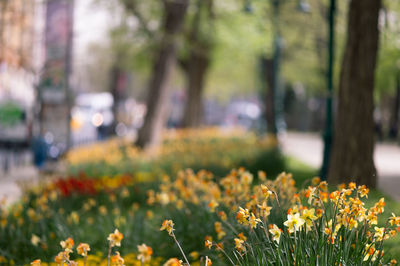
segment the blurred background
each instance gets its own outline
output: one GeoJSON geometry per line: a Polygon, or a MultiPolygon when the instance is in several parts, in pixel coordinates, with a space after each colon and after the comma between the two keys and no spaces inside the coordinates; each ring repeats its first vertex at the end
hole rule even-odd
{"type": "MultiPolygon", "coordinates": [[[[347,123],[362,127],[363,115],[371,117],[362,130],[379,142],[383,141],[392,148],[391,158],[398,158],[400,93],[400,5],[398,1],[384,0],[374,16],[380,35],[374,33],[373,28],[363,28],[348,22],[349,14],[355,17],[375,11],[349,6],[349,1],[319,0],[185,0],[180,1],[92,0],[0,0],[0,160],[3,173],[32,161],[39,168],[45,167],[46,163],[57,160],[73,147],[114,137],[128,137],[140,147],[158,146],[161,128],[235,127],[239,126],[261,135],[270,134],[282,143],[285,152],[291,153],[322,169],[322,176],[327,175],[335,127],[335,116],[340,108],[341,87],[346,88],[346,80],[360,93],[347,98],[359,111],[343,108],[344,114],[337,117],[347,123]],[[353,58],[348,46],[351,41],[363,53],[354,60],[360,65],[370,66],[369,74],[356,64],[346,66],[345,54],[353,58]],[[368,30],[379,46],[362,50],[363,34],[368,37],[368,30]],[[361,73],[366,75],[365,83],[351,83],[361,73]],[[346,111],[352,118],[346,121],[346,111]],[[365,89],[358,84],[368,84],[365,89]]],[[[350,152],[364,153],[361,149],[350,152]]]]}

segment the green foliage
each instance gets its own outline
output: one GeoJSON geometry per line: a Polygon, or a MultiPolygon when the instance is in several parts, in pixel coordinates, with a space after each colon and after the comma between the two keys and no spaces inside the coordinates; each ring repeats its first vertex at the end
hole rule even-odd
{"type": "Polygon", "coordinates": [[[23,115],[23,111],[20,106],[12,102],[5,102],[7,103],[2,103],[0,106],[0,125],[5,127],[12,126],[22,121],[23,115]]]}

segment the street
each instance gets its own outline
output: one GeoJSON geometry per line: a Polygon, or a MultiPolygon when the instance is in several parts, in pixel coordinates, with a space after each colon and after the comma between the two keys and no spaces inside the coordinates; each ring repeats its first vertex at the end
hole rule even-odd
{"type": "MultiPolygon", "coordinates": [[[[400,146],[394,144],[378,143],[375,148],[375,164],[378,174],[378,187],[396,200],[400,202],[400,146]]],[[[321,136],[314,133],[307,133],[289,132],[282,137],[282,147],[284,154],[294,157],[303,162],[308,164],[313,167],[319,168],[322,164],[323,144],[321,136]]]]}

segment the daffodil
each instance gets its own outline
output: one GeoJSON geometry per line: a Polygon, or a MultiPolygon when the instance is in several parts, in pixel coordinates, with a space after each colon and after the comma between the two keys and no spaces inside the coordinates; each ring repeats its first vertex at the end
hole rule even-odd
{"type": "Polygon", "coordinates": [[[273,224],[272,226],[273,227],[269,229],[269,231],[272,235],[274,241],[275,241],[279,244],[281,234],[281,230],[277,225],[273,224]]]}
{"type": "Polygon", "coordinates": [[[118,231],[118,229],[115,229],[114,233],[109,234],[108,238],[107,239],[110,243],[110,245],[111,247],[116,246],[121,246],[121,242],[123,238],[123,234],[118,231]]]}
{"type": "Polygon", "coordinates": [[[139,253],[137,257],[137,259],[144,263],[150,261],[151,257],[151,256],[153,253],[153,252],[152,248],[146,245],[147,244],[142,244],[137,246],[139,253]]]}
{"type": "Polygon", "coordinates": [[[375,226],[374,228],[375,230],[374,238],[375,236],[376,241],[380,241],[385,240],[388,238],[388,234],[385,234],[385,228],[383,227],[380,228],[375,226]]]}
{"type": "Polygon", "coordinates": [[[305,209],[303,210],[301,218],[305,220],[307,227],[307,229],[310,229],[312,225],[312,221],[317,219],[319,217],[315,216],[315,209],[313,208],[311,209],[305,209]]]}
{"type": "Polygon", "coordinates": [[[32,262],[31,263],[32,266],[41,266],[41,260],[39,259],[37,259],[32,262]]]}
{"type": "Polygon", "coordinates": [[[258,223],[262,221],[260,219],[255,217],[255,216],[253,212],[249,218],[249,222],[250,226],[253,230],[254,227],[254,229],[256,228],[258,223]]]}
{"type": "Polygon", "coordinates": [[[80,243],[77,248],[77,253],[82,256],[85,257],[87,256],[88,251],[90,251],[90,246],[86,243],[80,243]]]}
{"type": "Polygon", "coordinates": [[[288,219],[288,220],[284,222],[284,224],[287,228],[288,226],[288,231],[291,233],[295,232],[293,231],[298,231],[305,222],[305,220],[301,218],[299,213],[293,214],[295,215],[289,214],[287,215],[288,219]]]}
{"type": "Polygon", "coordinates": [[[237,251],[241,252],[245,252],[246,250],[245,245],[244,247],[244,243],[245,241],[239,238],[235,238],[234,240],[235,244],[235,247],[237,251]]]}
{"type": "Polygon", "coordinates": [[[163,266],[179,266],[183,265],[183,261],[181,260],[176,259],[178,258],[170,258],[168,261],[163,264],[163,266]]]}
{"type": "Polygon", "coordinates": [[[165,230],[170,234],[168,235],[172,235],[174,230],[176,230],[172,227],[174,227],[174,224],[172,220],[164,220],[160,229],[160,231],[165,230]]]}
{"type": "Polygon", "coordinates": [[[121,257],[119,252],[117,251],[115,255],[111,257],[111,266],[124,266],[124,259],[121,257]]]}

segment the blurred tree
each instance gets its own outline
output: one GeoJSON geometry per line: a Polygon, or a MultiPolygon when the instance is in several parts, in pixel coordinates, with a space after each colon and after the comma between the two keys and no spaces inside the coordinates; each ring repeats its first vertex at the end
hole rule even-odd
{"type": "Polygon", "coordinates": [[[374,101],[373,96],[376,64],[379,38],[378,21],[379,13],[381,6],[381,0],[351,0],[349,4],[349,10],[347,32],[347,37],[340,78],[338,101],[338,110],[336,120],[336,125],[334,139],[334,143],[328,175],[328,181],[333,184],[336,184],[353,180],[360,184],[364,184],[372,188],[376,187],[376,171],[373,160],[374,142],[374,130],[373,111],[374,101]]]}
{"type": "MultiPolygon", "coordinates": [[[[147,111],[143,127],[139,131],[136,143],[139,147],[144,148],[156,145],[160,140],[160,135],[166,119],[166,110],[168,99],[168,80],[171,74],[172,69],[176,59],[177,45],[177,39],[181,33],[184,20],[189,2],[189,0],[162,0],[162,18],[160,26],[160,37],[155,39],[157,44],[157,48],[153,61],[152,71],[148,87],[147,103],[147,111]]],[[[138,2],[135,0],[121,0],[125,6],[126,10],[131,12],[135,16],[144,32],[149,35],[152,34],[149,27],[149,23],[138,8],[138,2]]]]}
{"type": "Polygon", "coordinates": [[[376,78],[376,84],[375,99],[380,108],[383,117],[382,121],[378,121],[383,124],[383,129],[387,129],[389,138],[396,139],[398,134],[400,101],[400,51],[399,47],[400,21],[396,18],[400,17],[400,3],[397,1],[384,1],[381,16],[381,23],[382,35],[380,43],[380,47],[376,78]]]}
{"type": "Polygon", "coordinates": [[[183,127],[197,127],[202,124],[203,114],[203,94],[206,76],[212,59],[213,48],[215,47],[215,24],[214,5],[213,0],[196,0],[191,20],[188,24],[187,31],[185,37],[185,42],[186,46],[179,60],[180,65],[186,77],[187,99],[184,112],[183,123],[183,127]]]}

